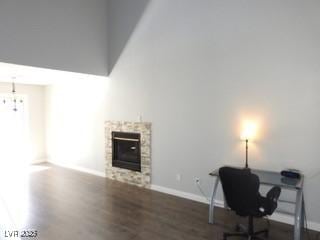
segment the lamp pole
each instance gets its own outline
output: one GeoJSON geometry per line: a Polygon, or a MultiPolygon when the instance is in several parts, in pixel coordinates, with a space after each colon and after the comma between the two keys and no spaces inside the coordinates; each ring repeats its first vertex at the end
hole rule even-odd
{"type": "Polygon", "coordinates": [[[248,168],[248,139],[244,140],[246,141],[246,161],[245,168],[248,168]]]}

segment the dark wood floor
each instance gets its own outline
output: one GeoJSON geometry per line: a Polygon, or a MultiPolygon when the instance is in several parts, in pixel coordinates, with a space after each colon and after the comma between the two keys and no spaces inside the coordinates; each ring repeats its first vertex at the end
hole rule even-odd
{"type": "MultiPolygon", "coordinates": [[[[214,225],[207,224],[207,205],[145,189],[66,169],[51,165],[43,165],[49,168],[40,169],[19,180],[8,180],[2,185],[0,209],[1,236],[4,240],[4,231],[17,229],[38,230],[38,239],[51,240],[89,239],[96,240],[104,239],[113,240],[181,240],[222,239],[223,231],[232,229],[237,221],[243,221],[230,212],[222,209],[217,210],[218,223],[214,225]]],[[[292,227],[284,224],[271,222],[269,239],[292,240],[292,227]]],[[[266,226],[266,220],[258,220],[257,224],[260,228],[266,226]]],[[[311,233],[313,238],[316,233],[311,233]]]]}

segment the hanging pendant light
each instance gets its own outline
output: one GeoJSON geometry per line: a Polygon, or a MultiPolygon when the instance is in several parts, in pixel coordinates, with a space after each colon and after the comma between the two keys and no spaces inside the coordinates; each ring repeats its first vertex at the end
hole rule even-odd
{"type": "Polygon", "coordinates": [[[12,99],[13,111],[17,112],[18,111],[18,107],[17,106],[18,102],[23,103],[23,100],[22,99],[18,99],[17,95],[16,94],[16,90],[15,81],[13,81],[17,78],[13,77],[12,80],[12,99]]]}
{"type": "Polygon", "coordinates": [[[4,97],[1,101],[5,106],[7,103],[11,105],[12,103],[12,109],[15,113],[16,112],[18,111],[19,103],[23,103],[23,98],[20,97],[16,95],[16,90],[15,79],[17,78],[13,77],[12,80],[11,87],[12,85],[11,96],[12,97],[4,97]]]}
{"type": "Polygon", "coordinates": [[[15,111],[16,113],[17,109],[17,100],[16,95],[15,84],[16,83],[12,82],[12,90],[13,104],[13,111],[15,111]]]}

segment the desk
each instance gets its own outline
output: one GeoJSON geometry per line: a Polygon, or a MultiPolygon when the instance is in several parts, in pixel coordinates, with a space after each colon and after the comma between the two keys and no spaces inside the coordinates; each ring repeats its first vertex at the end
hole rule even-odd
{"type": "MultiPolygon", "coordinates": [[[[282,177],[280,173],[278,172],[267,171],[263,170],[251,169],[251,172],[255,174],[259,177],[261,185],[278,186],[287,189],[291,190],[296,191],[296,196],[295,201],[286,201],[279,199],[279,202],[283,202],[295,205],[295,212],[291,213],[285,212],[286,214],[290,214],[294,216],[294,240],[300,240],[302,232],[301,230],[304,226],[304,217],[305,219],[303,189],[304,176],[302,175],[300,179],[291,179],[282,177]]],[[[208,174],[214,178],[214,183],[211,198],[209,210],[209,223],[213,224],[214,220],[214,206],[217,189],[219,181],[220,181],[219,176],[219,169],[217,169],[212,172],[208,174]]],[[[226,201],[225,206],[226,208],[226,201]]]]}

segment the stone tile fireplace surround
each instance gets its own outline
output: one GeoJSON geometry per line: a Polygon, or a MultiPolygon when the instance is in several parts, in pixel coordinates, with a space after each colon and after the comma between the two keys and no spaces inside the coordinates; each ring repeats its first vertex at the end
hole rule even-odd
{"type": "Polygon", "coordinates": [[[150,188],[151,184],[151,123],[147,122],[139,122],[117,121],[105,121],[105,135],[106,167],[106,176],[111,179],[116,180],[141,187],[150,188]],[[141,139],[141,172],[120,168],[112,166],[112,132],[125,132],[140,133],[141,139]]]}

